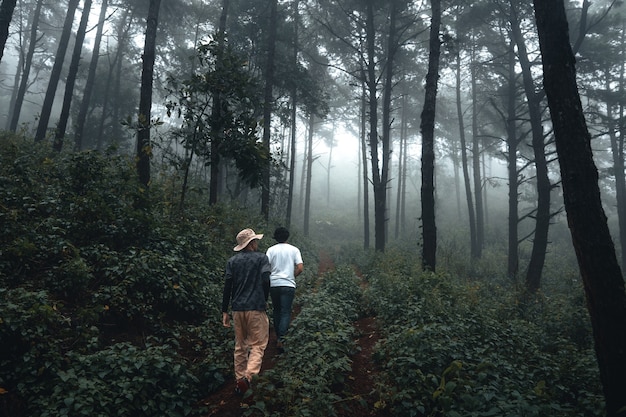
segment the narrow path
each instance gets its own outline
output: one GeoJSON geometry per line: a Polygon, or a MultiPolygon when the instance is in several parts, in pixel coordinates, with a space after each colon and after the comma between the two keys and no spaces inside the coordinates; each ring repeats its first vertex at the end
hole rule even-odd
{"type": "Polygon", "coordinates": [[[354,323],[358,336],[357,345],[359,350],[352,358],[351,373],[347,376],[346,391],[349,396],[343,400],[340,407],[338,407],[338,417],[356,417],[377,416],[375,404],[377,400],[375,393],[375,379],[378,369],[371,358],[376,344],[380,337],[374,317],[364,317],[354,323]]]}
{"type": "MultiPolygon", "coordinates": [[[[213,393],[206,398],[202,400],[200,404],[209,407],[209,413],[202,417],[238,417],[242,416],[245,409],[245,405],[253,402],[253,399],[242,398],[234,393],[235,382],[234,378],[231,378],[224,383],[221,389],[213,393]]],[[[276,335],[271,329],[269,342],[265,352],[261,372],[263,372],[273,368],[278,358],[278,352],[276,348],[276,335]]]]}
{"type": "MultiPolygon", "coordinates": [[[[352,358],[352,368],[350,374],[346,376],[346,383],[340,394],[343,398],[337,405],[338,417],[369,417],[376,416],[375,376],[378,371],[373,362],[372,355],[375,346],[380,337],[374,317],[366,317],[358,320],[354,323],[356,330],[358,351],[352,358]]],[[[234,394],[234,379],[226,381],[222,388],[200,402],[210,408],[209,413],[202,417],[242,417],[247,405],[255,400],[251,399],[247,400],[234,394]]],[[[265,353],[261,372],[272,369],[279,357],[275,346],[276,336],[273,329],[270,333],[270,340],[265,353]]],[[[333,260],[329,253],[322,251],[319,256],[318,274],[321,275],[335,268],[333,260]]],[[[299,312],[298,306],[294,306],[294,316],[299,312]]]]}

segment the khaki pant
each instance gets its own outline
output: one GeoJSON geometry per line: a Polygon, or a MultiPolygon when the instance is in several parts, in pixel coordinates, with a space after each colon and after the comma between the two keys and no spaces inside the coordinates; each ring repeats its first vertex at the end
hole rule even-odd
{"type": "Polygon", "coordinates": [[[269,339],[269,320],[265,311],[233,311],[235,335],[234,365],[235,369],[235,375],[238,380],[244,377],[251,381],[252,376],[260,372],[265,349],[266,349],[269,339]]]}

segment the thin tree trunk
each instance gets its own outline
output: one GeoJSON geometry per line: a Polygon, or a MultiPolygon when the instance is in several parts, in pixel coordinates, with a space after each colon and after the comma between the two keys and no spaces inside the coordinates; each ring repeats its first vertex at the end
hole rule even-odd
{"type": "Polygon", "coordinates": [[[605,397],[607,417],[623,416],[626,408],[626,309],[626,295],[623,276],[618,263],[603,207],[598,182],[598,173],[593,158],[590,135],[586,124],[576,83],[575,60],[569,41],[567,20],[563,1],[548,1],[533,0],[543,62],[544,84],[555,134],[556,147],[560,165],[564,199],[568,222],[583,281],[594,335],[595,347],[605,397]]]}
{"type": "Polygon", "coordinates": [[[517,279],[519,265],[518,248],[519,241],[518,232],[519,216],[518,212],[519,200],[519,186],[517,162],[518,144],[516,122],[516,72],[515,68],[516,64],[514,43],[512,41],[509,47],[509,59],[507,111],[506,119],[508,155],[508,208],[508,252],[507,273],[509,278],[514,281],[517,279]]]}
{"type": "Polygon", "coordinates": [[[385,66],[386,72],[383,92],[382,115],[382,167],[380,183],[380,198],[385,204],[376,215],[382,215],[383,219],[376,219],[382,223],[382,229],[377,229],[377,231],[382,230],[382,242],[377,241],[377,250],[384,251],[387,239],[388,233],[387,209],[390,205],[390,195],[387,191],[389,181],[389,177],[391,154],[391,106],[393,90],[394,66],[395,55],[397,50],[397,35],[396,31],[397,11],[397,0],[390,0],[389,5],[390,9],[389,14],[389,30],[387,46],[387,60],[385,66]]]}
{"type": "MultiPolygon", "coordinates": [[[[277,0],[269,0],[270,12],[270,17],[268,23],[267,53],[265,75],[264,103],[263,110],[263,137],[262,142],[267,155],[270,155],[271,121],[273,102],[273,90],[275,63],[276,35],[277,33],[277,0]]],[[[270,198],[270,159],[268,158],[263,168],[263,177],[261,203],[261,212],[265,220],[269,220],[270,198]]]]}
{"type": "MultiPolygon", "coordinates": [[[[19,27],[19,42],[18,61],[13,79],[13,85],[11,89],[11,95],[8,107],[8,113],[5,126],[5,130],[9,130],[10,122],[15,108],[15,104],[25,60],[26,51],[23,34],[25,29],[24,20],[20,12],[19,27]]],[[[30,22],[27,22],[26,27],[29,27],[30,22]]],[[[22,11],[23,7],[21,7],[22,11]]]]}
{"type": "MultiPolygon", "coordinates": [[[[104,93],[101,113],[96,131],[95,148],[102,149],[104,140],[105,128],[105,124],[109,115],[109,104],[121,103],[121,82],[124,62],[123,57],[130,41],[130,33],[133,23],[133,9],[126,8],[117,30],[118,36],[118,42],[117,47],[113,61],[109,66],[106,85],[112,85],[112,88],[107,88],[104,93]]],[[[118,141],[121,135],[119,121],[121,120],[120,111],[121,106],[113,104],[110,116],[112,129],[109,133],[109,142],[118,141]]]]}
{"type": "MultiPolygon", "coordinates": [[[[132,38],[131,31],[133,23],[132,9],[126,12],[124,17],[126,26],[123,31],[118,44],[118,48],[116,52],[115,76],[112,90],[107,89],[105,93],[107,96],[111,95],[111,100],[104,100],[100,127],[98,130],[98,141],[97,139],[98,148],[102,145],[104,132],[104,127],[108,113],[108,107],[110,103],[120,103],[122,92],[121,83],[124,66],[123,56],[128,51],[132,38]]],[[[116,127],[119,133],[119,125],[118,121],[121,119],[120,106],[112,105],[111,115],[112,126],[116,127]]],[[[111,131],[113,140],[116,140],[115,128],[111,131]]]]}
{"type": "MultiPolygon", "coordinates": [[[[608,116],[609,120],[612,124],[609,128],[611,135],[611,146],[613,151],[614,169],[616,180],[616,199],[618,215],[620,246],[620,256],[622,264],[622,269],[626,264],[626,179],[624,175],[624,123],[618,123],[617,133],[612,117],[608,116]]],[[[619,96],[622,97],[624,92],[625,75],[624,64],[623,62],[620,67],[619,84],[619,96]]],[[[620,43],[621,41],[622,51],[624,51],[626,44],[625,40],[626,34],[626,26],[623,22],[620,43]]],[[[624,117],[624,105],[620,99],[618,110],[618,120],[622,121],[624,117]]]]}
{"type": "Polygon", "coordinates": [[[0,62],[1,62],[5,48],[6,42],[9,36],[9,28],[12,18],[14,9],[16,4],[16,0],[2,0],[2,4],[0,6],[0,62]]]}
{"type": "Polygon", "coordinates": [[[160,6],[161,0],[150,0],[147,22],[147,27],[143,55],[143,60],[138,121],[138,130],[136,147],[137,167],[140,182],[144,187],[148,187],[150,182],[150,166],[151,144],[150,137],[153,77],[156,47],[156,40],[160,6]]]}
{"type": "Polygon", "coordinates": [[[365,70],[361,69],[361,84],[362,88],[361,111],[360,123],[361,127],[360,143],[361,155],[361,162],[363,169],[362,173],[363,195],[363,214],[364,236],[364,249],[369,251],[370,245],[370,230],[369,207],[369,180],[367,158],[367,128],[366,124],[367,116],[367,96],[368,92],[367,88],[365,70]]]}
{"type": "Polygon", "coordinates": [[[441,20],[441,7],[440,0],[431,0],[432,15],[431,20],[429,48],[429,63],[426,78],[424,107],[421,116],[420,128],[422,136],[422,184],[421,188],[423,237],[422,242],[422,265],[425,270],[436,271],[436,260],[437,234],[435,218],[434,171],[435,167],[434,162],[434,134],[436,110],[437,86],[438,88],[440,49],[441,45],[439,35],[441,20]]]}
{"type": "Polygon", "coordinates": [[[64,98],[58,124],[56,129],[53,147],[55,151],[60,152],[62,148],[70,113],[71,104],[74,92],[74,88],[80,63],[81,53],[92,4],[92,0],[85,0],[83,4],[83,9],[80,24],[76,36],[74,48],[65,87],[64,98]]]}
{"type": "Polygon", "coordinates": [[[480,140],[478,130],[477,87],[476,62],[474,49],[472,46],[471,61],[470,65],[471,67],[472,103],[472,167],[474,190],[475,211],[476,231],[476,236],[475,247],[473,253],[476,258],[481,258],[484,244],[484,218],[482,192],[483,192],[481,174],[481,166],[480,161],[481,157],[480,140]]]}
{"type": "Polygon", "coordinates": [[[306,181],[305,190],[304,213],[304,236],[308,237],[310,229],[310,216],[311,194],[312,172],[313,159],[312,155],[315,117],[312,111],[309,117],[308,146],[306,164],[306,181]]]}
{"type": "MultiPolygon", "coordinates": [[[[485,236],[485,225],[488,225],[490,220],[489,215],[489,186],[488,188],[489,181],[487,180],[490,176],[492,171],[492,166],[493,160],[487,153],[483,151],[481,159],[482,173],[482,193],[483,221],[483,246],[484,248],[485,236]]],[[[486,146],[484,138],[482,138],[481,143],[482,149],[485,150],[486,146]]]]}
{"type": "MultiPolygon", "coordinates": [[[[305,144],[305,148],[303,152],[302,161],[302,165],[300,179],[300,184],[299,207],[299,211],[302,213],[304,210],[304,205],[306,181],[306,177],[308,145],[308,138],[305,144]]],[[[307,129],[307,139],[310,132],[309,133],[307,129]]]]}
{"type": "Polygon", "coordinates": [[[375,46],[376,32],[375,34],[373,0],[367,0],[366,23],[367,67],[367,80],[369,103],[369,146],[371,155],[372,171],[372,177],[374,196],[374,226],[375,250],[383,252],[385,245],[385,224],[386,184],[382,184],[382,179],[379,161],[378,142],[378,108],[375,46]]]}
{"type": "Polygon", "coordinates": [[[78,6],[79,0],[70,0],[68,4],[68,9],[62,32],[51,73],[42,108],[37,129],[34,138],[35,142],[42,141],[46,136],[49,121],[57,88],[60,78],[64,62],[65,54],[69,44],[75,12],[78,6]]]}
{"type": "Polygon", "coordinates": [[[518,50],[518,58],[521,68],[525,93],[527,98],[532,134],[532,144],[536,173],[537,195],[536,223],[532,250],[526,277],[526,288],[529,294],[535,293],[540,289],[541,277],[547,251],[550,216],[550,194],[552,187],[548,175],[548,168],[545,153],[545,147],[541,116],[541,95],[536,92],[531,70],[531,66],[517,16],[517,12],[512,2],[510,15],[512,34],[518,50]]]}
{"type": "MultiPolygon", "coordinates": [[[[621,256],[622,266],[626,264],[626,231],[626,183],[624,175],[624,160],[623,149],[620,145],[617,135],[613,111],[614,102],[606,102],[607,112],[607,128],[610,140],[614,167],[616,200],[617,210],[619,237],[621,243],[621,256]]],[[[611,81],[609,70],[607,67],[605,77],[606,91],[611,91],[610,81],[611,81]]]]}
{"type": "MultiPolygon", "coordinates": [[[[408,128],[409,127],[405,126],[404,139],[403,161],[402,180],[402,187],[401,194],[402,198],[401,203],[400,219],[402,228],[401,231],[401,236],[406,233],[402,233],[407,230],[406,212],[407,194],[406,189],[407,185],[408,161],[408,128]]],[[[408,120],[407,123],[408,126],[408,120]]]]}
{"type": "Polygon", "coordinates": [[[94,41],[93,51],[89,67],[88,74],[79,111],[76,122],[76,129],[74,137],[74,150],[82,150],[82,140],[85,123],[95,82],[96,73],[100,52],[100,46],[103,32],[104,22],[106,15],[108,0],[103,0],[101,7],[96,35],[94,41]]]}
{"type": "Polygon", "coordinates": [[[404,153],[405,149],[404,144],[406,140],[406,136],[405,132],[406,126],[406,116],[407,118],[406,109],[407,106],[406,101],[406,95],[403,95],[402,100],[402,111],[400,133],[399,153],[398,158],[397,190],[396,199],[395,222],[395,227],[394,236],[397,241],[400,235],[400,228],[404,226],[401,221],[401,203],[403,199],[402,191],[403,187],[404,153]]]}
{"type": "Polygon", "coordinates": [[[328,162],[327,167],[326,186],[326,190],[327,206],[331,205],[330,204],[331,173],[332,165],[333,146],[334,142],[335,126],[333,122],[332,136],[329,145],[328,162]]]}
{"type": "Polygon", "coordinates": [[[456,73],[456,102],[457,114],[459,122],[459,133],[461,152],[461,164],[463,175],[464,185],[468,211],[468,220],[470,231],[470,247],[472,260],[478,257],[477,250],[476,224],[473,200],[470,181],[468,165],[467,147],[466,143],[464,122],[461,99],[461,63],[460,56],[457,52],[456,59],[457,64],[456,73]]]}
{"type": "Polygon", "coordinates": [[[41,14],[41,11],[43,0],[38,0],[32,17],[31,28],[28,51],[26,55],[23,72],[22,71],[20,86],[16,98],[9,127],[10,131],[15,132],[18,126],[21,110],[28,84],[28,79],[37,42],[37,31],[41,14]]]}
{"type": "MultiPolygon", "coordinates": [[[[285,223],[288,230],[291,226],[293,205],[294,192],[295,172],[295,168],[297,137],[297,87],[295,82],[291,90],[291,115],[290,113],[291,125],[290,138],[291,142],[289,156],[289,171],[288,192],[285,223]]],[[[293,4],[294,33],[292,55],[294,67],[298,64],[298,54],[299,42],[298,38],[299,30],[299,0],[295,0],[293,4]]]]}
{"type": "MultiPolygon", "coordinates": [[[[461,188],[461,177],[460,173],[461,169],[461,163],[459,159],[459,142],[455,139],[451,137],[451,158],[453,167],[454,177],[455,196],[457,212],[457,216],[460,224],[462,219],[461,188]]],[[[460,113],[459,116],[462,117],[462,113],[460,111],[460,87],[457,87],[457,113],[460,113]]],[[[456,73],[460,76],[459,72],[457,70],[456,73]]]]}
{"type": "MultiPolygon", "coordinates": [[[[218,87],[212,93],[213,102],[211,112],[211,127],[212,133],[210,147],[210,174],[209,197],[209,205],[213,205],[217,203],[218,199],[218,195],[220,172],[220,157],[222,145],[224,138],[224,128],[222,108],[228,105],[223,102],[221,93],[218,87]]],[[[229,4],[229,0],[223,0],[217,36],[218,45],[220,56],[216,57],[215,68],[218,73],[222,71],[222,61],[224,57],[225,47],[226,25],[228,14],[229,4]]]]}

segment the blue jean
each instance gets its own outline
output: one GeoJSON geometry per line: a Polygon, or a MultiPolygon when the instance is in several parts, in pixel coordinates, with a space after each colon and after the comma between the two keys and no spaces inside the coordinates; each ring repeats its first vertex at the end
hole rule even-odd
{"type": "Polygon", "coordinates": [[[282,286],[280,287],[270,287],[270,294],[272,299],[273,311],[273,320],[275,331],[279,340],[282,341],[282,340],[287,332],[290,323],[292,306],[295,295],[295,288],[282,286]]]}

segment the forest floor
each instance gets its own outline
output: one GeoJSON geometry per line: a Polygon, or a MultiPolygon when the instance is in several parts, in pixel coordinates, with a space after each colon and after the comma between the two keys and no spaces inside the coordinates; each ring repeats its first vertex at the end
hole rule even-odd
{"type": "MultiPolygon", "coordinates": [[[[337,413],[338,417],[361,417],[382,416],[376,413],[374,405],[375,399],[371,395],[374,391],[375,377],[377,370],[372,359],[373,350],[380,336],[377,329],[375,317],[364,317],[354,322],[357,338],[356,342],[358,347],[357,352],[351,359],[352,363],[350,374],[346,376],[346,385],[341,391],[351,393],[348,397],[342,398],[342,407],[338,407],[337,413]]],[[[202,400],[202,404],[208,406],[210,411],[203,417],[241,417],[249,405],[253,403],[253,397],[243,398],[234,393],[235,380],[233,379],[226,382],[221,389],[202,400]]],[[[276,347],[276,334],[271,330],[269,343],[264,356],[261,372],[272,369],[280,357],[276,347]]],[[[322,252],[319,257],[318,274],[320,275],[335,268],[333,261],[328,253],[322,252]]],[[[294,317],[299,312],[299,307],[294,305],[294,317]]]]}

